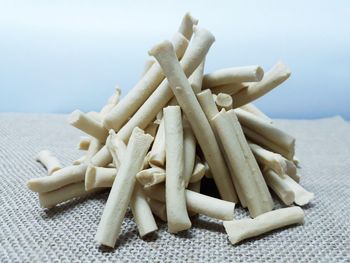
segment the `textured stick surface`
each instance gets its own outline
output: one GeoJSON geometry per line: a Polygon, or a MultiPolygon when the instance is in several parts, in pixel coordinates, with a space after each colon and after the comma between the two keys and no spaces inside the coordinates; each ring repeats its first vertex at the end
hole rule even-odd
{"type": "MultiPolygon", "coordinates": [[[[301,185],[315,194],[316,198],[310,205],[303,207],[306,216],[304,226],[275,231],[265,235],[248,240],[235,247],[230,244],[220,222],[203,216],[193,219],[193,227],[179,238],[166,232],[167,224],[157,220],[160,229],[156,239],[140,239],[130,211],[126,215],[122,227],[118,250],[104,252],[98,249],[93,242],[95,230],[101,215],[95,212],[103,209],[108,193],[91,195],[87,198],[61,205],[49,210],[42,210],[39,206],[37,194],[24,187],[27,180],[39,176],[47,176],[45,168],[33,160],[33,156],[44,148],[50,150],[64,165],[68,165],[83,154],[76,149],[76,144],[83,133],[67,124],[65,115],[9,114],[0,114],[0,262],[94,262],[118,261],[125,262],[154,261],[169,262],[176,261],[221,262],[227,261],[246,262],[345,262],[350,260],[350,255],[346,252],[350,239],[350,223],[348,219],[350,211],[350,193],[348,189],[350,182],[350,125],[339,118],[335,118],[313,121],[299,121],[273,120],[277,126],[286,130],[297,139],[297,155],[301,161],[301,185]]],[[[248,215],[238,205],[235,210],[236,218],[241,219],[248,215]]]]}

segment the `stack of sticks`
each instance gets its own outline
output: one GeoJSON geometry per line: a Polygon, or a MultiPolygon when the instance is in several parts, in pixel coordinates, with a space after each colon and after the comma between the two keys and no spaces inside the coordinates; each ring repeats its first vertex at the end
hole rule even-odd
{"type": "Polygon", "coordinates": [[[191,228],[191,217],[200,214],[221,220],[232,244],[236,244],[242,240],[280,227],[304,222],[304,213],[300,207],[309,203],[315,197],[299,184],[300,178],[297,172],[298,160],[295,156],[295,138],[275,126],[272,120],[251,103],[282,83],[291,75],[287,66],[280,62],[266,73],[258,65],[222,69],[208,74],[203,74],[206,55],[215,39],[209,31],[197,26],[198,20],[186,13],[178,30],[171,41],[165,41],[152,48],[148,53],[155,58],[147,61],[142,77],[124,98],[120,100],[121,93],[118,88],[100,112],[88,112],[74,111],[69,118],[69,123],[89,135],[80,140],[78,149],[86,151],[85,155],[66,168],[48,151],[41,151],[37,158],[48,170],[48,176],[32,179],[27,184],[29,189],[39,194],[40,205],[44,208],[50,208],[66,201],[92,193],[111,189],[98,226],[95,238],[99,245],[115,247],[128,206],[130,206],[141,238],[158,230],[154,215],[167,222],[169,233],[177,233],[191,228]],[[205,177],[213,179],[221,198],[200,194],[201,180],[205,177]],[[248,209],[251,219],[234,220],[234,210],[236,203],[248,209]],[[270,191],[274,192],[287,208],[273,210],[274,206],[270,191]]]}

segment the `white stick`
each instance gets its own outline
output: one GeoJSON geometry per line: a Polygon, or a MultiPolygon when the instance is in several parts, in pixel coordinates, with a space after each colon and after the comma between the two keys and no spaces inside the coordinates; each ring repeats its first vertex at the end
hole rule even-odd
{"type": "Polygon", "coordinates": [[[192,36],[193,32],[193,26],[198,24],[198,19],[194,18],[188,11],[184,16],[181,23],[179,28],[178,31],[179,32],[183,35],[184,35],[186,39],[190,40],[192,36]]]}
{"type": "Polygon", "coordinates": [[[295,224],[302,224],[304,221],[304,213],[302,209],[298,207],[292,207],[288,208],[284,208],[265,213],[259,216],[254,219],[248,219],[228,221],[224,222],[224,226],[227,234],[231,243],[235,244],[245,239],[261,235],[270,231],[287,226],[295,224]]]}
{"type": "Polygon", "coordinates": [[[108,131],[102,126],[102,124],[85,114],[78,110],[75,111],[70,114],[68,121],[72,126],[73,126],[94,137],[100,141],[102,143],[104,143],[108,135],[108,131]]]}
{"type": "Polygon", "coordinates": [[[251,82],[255,82],[259,81],[263,78],[264,74],[263,69],[259,66],[255,65],[253,66],[235,67],[227,68],[215,71],[211,73],[204,75],[203,82],[203,87],[204,89],[226,84],[233,83],[251,82]]]}
{"type": "Polygon", "coordinates": [[[183,131],[181,111],[179,106],[167,106],[163,111],[165,132],[166,150],[166,203],[168,226],[168,231],[171,233],[175,233],[189,229],[192,225],[187,213],[184,189],[185,191],[185,180],[183,172],[184,159],[183,152],[183,131]]]}
{"type": "Polygon", "coordinates": [[[300,185],[291,178],[288,176],[282,179],[284,179],[292,190],[294,192],[295,198],[294,202],[298,205],[301,206],[303,206],[307,204],[314,199],[314,193],[310,192],[306,190],[300,185]]]}
{"type": "Polygon", "coordinates": [[[150,135],[153,137],[155,137],[156,134],[159,126],[159,123],[155,122],[151,122],[145,129],[145,133],[149,134],[150,135]]]}
{"type": "Polygon", "coordinates": [[[232,96],[240,91],[245,89],[247,88],[247,84],[243,83],[229,83],[231,84],[226,84],[214,87],[211,88],[212,93],[215,94],[224,93],[228,94],[232,96]]]}
{"type": "MultiPolygon", "coordinates": [[[[235,115],[227,115],[225,111],[223,110],[215,116],[212,120],[222,144],[227,158],[229,161],[228,163],[235,179],[234,182],[237,182],[238,186],[240,187],[251,216],[255,217],[265,212],[272,210],[273,204],[271,196],[261,173],[258,165],[250,149],[241,129],[238,121],[235,115]]],[[[229,112],[234,114],[233,110],[229,111],[229,112]]]]}
{"type": "Polygon", "coordinates": [[[36,155],[35,160],[39,162],[47,169],[48,175],[50,175],[54,172],[62,168],[63,167],[59,160],[49,151],[47,150],[42,150],[36,155]]]}
{"type": "Polygon", "coordinates": [[[83,156],[77,159],[72,162],[73,165],[79,165],[84,163],[86,159],[86,156],[83,156]]]}
{"type": "Polygon", "coordinates": [[[144,66],[143,71],[141,75],[142,78],[153,65],[155,62],[155,60],[153,59],[147,59],[144,66]]]}
{"type": "MultiPolygon", "coordinates": [[[[164,78],[162,71],[158,63],[154,63],[150,69],[146,73],[138,82],[120,102],[107,114],[103,120],[103,124],[106,128],[111,129],[118,131],[127,121],[140,107],[154,91],[157,88],[164,78]]],[[[181,59],[188,45],[188,40],[180,33],[176,33],[173,39],[173,43],[176,47],[177,52],[177,56],[181,59]]]]}
{"type": "Polygon", "coordinates": [[[39,193],[39,202],[41,207],[46,208],[50,208],[55,206],[56,205],[72,199],[74,198],[83,197],[91,193],[100,192],[105,190],[103,188],[93,189],[89,191],[86,191],[85,188],[84,182],[79,182],[77,183],[70,184],[68,185],[63,187],[56,190],[45,193],[39,193]]]}
{"type": "Polygon", "coordinates": [[[195,162],[195,163],[191,177],[189,182],[192,184],[197,182],[201,180],[205,174],[205,165],[201,163],[201,161],[197,155],[195,162]]]}
{"type": "Polygon", "coordinates": [[[89,163],[93,157],[102,147],[102,145],[100,141],[92,137],[89,146],[89,147],[85,156],[84,164],[85,162],[85,164],[89,164],[89,163]]]}
{"type": "MultiPolygon", "coordinates": [[[[176,58],[173,46],[169,41],[165,41],[152,49],[148,54],[155,56],[168,80],[172,90],[179,104],[184,112],[192,127],[192,129],[211,169],[216,184],[223,199],[231,201],[237,202],[237,197],[223,158],[220,153],[219,147],[217,143],[213,132],[206,117],[201,108],[181,66],[176,58]]],[[[212,42],[214,41],[214,37],[212,35],[212,42]]]]}
{"type": "Polygon", "coordinates": [[[294,192],[292,190],[288,183],[276,173],[273,170],[269,169],[264,169],[264,172],[263,172],[265,180],[267,184],[276,194],[282,201],[285,205],[290,205],[294,202],[295,198],[294,192]]]}
{"type": "Polygon", "coordinates": [[[264,95],[268,92],[282,83],[287,79],[288,79],[291,73],[288,67],[281,62],[276,63],[272,69],[265,74],[263,78],[260,82],[255,82],[251,84],[245,89],[243,89],[239,92],[235,94],[234,99],[234,108],[236,108],[251,102],[264,95]]]}
{"type": "Polygon", "coordinates": [[[153,213],[154,214],[162,220],[162,221],[167,222],[167,218],[166,207],[165,203],[157,200],[151,199],[149,200],[149,204],[153,213]]]}
{"type": "MultiPolygon", "coordinates": [[[[174,94],[169,86],[168,81],[165,79],[126,124],[119,130],[118,134],[125,142],[129,137],[134,127],[145,128],[168,103],[174,94]]],[[[194,35],[190,45],[180,62],[186,76],[190,76],[198,67],[205,57],[214,40],[214,39],[211,33],[204,29],[195,27],[194,31],[194,35]]]]}
{"type": "Polygon", "coordinates": [[[106,105],[100,110],[100,114],[101,118],[102,118],[108,114],[118,103],[120,99],[121,93],[121,91],[119,87],[116,87],[115,90],[114,94],[109,98],[106,105]]]}
{"type": "Polygon", "coordinates": [[[189,182],[192,177],[193,172],[195,163],[196,149],[196,140],[189,122],[188,121],[185,117],[185,116],[182,118],[183,128],[183,146],[184,164],[184,168],[183,172],[184,176],[185,188],[187,187],[189,182]]]}
{"type": "Polygon", "coordinates": [[[242,128],[244,132],[244,135],[251,141],[259,145],[276,153],[278,153],[284,157],[288,159],[292,159],[294,154],[294,147],[286,148],[284,148],[271,141],[255,131],[243,125],[242,124],[242,128]]]}
{"type": "Polygon", "coordinates": [[[280,176],[282,177],[285,175],[287,168],[286,159],[281,156],[282,155],[267,150],[258,145],[253,143],[249,143],[249,146],[259,164],[263,165],[271,169],[275,172],[280,176]]]}
{"type": "Polygon", "coordinates": [[[87,165],[83,164],[81,165],[76,165],[68,166],[56,171],[50,176],[42,177],[38,178],[30,179],[27,183],[28,188],[33,191],[38,193],[49,192],[70,184],[83,181],[85,176],[86,168],[87,170],[87,165]]]}
{"type": "MultiPolygon", "coordinates": [[[[234,211],[235,203],[208,196],[185,189],[186,198],[186,202],[188,210],[193,211],[191,212],[202,214],[214,218],[221,220],[232,220],[234,217],[234,211]]],[[[165,202],[165,192],[164,185],[159,184],[148,188],[144,189],[146,194],[153,199],[157,200],[161,202],[165,202]]]]}
{"type": "Polygon", "coordinates": [[[129,141],[125,156],[119,170],[111,190],[102,215],[97,231],[95,239],[100,244],[112,247],[114,247],[116,241],[119,235],[122,222],[126,212],[127,207],[130,201],[131,196],[133,192],[136,179],[136,174],[141,170],[146,153],[153,139],[152,136],[145,134],[140,128],[135,128],[129,141]]]}
{"type": "Polygon", "coordinates": [[[154,166],[164,168],[165,166],[165,142],[164,125],[164,121],[163,118],[160,122],[160,124],[151,149],[149,157],[149,164],[154,167],[154,166]]]}
{"type": "Polygon", "coordinates": [[[109,168],[97,167],[89,165],[87,169],[85,176],[85,188],[87,191],[95,188],[102,187],[110,187],[112,186],[115,179],[117,173],[117,169],[115,168],[109,168]]]}
{"type": "Polygon", "coordinates": [[[91,139],[91,137],[90,137],[85,136],[81,137],[78,145],[78,149],[81,150],[88,150],[91,139]]]}
{"type": "Polygon", "coordinates": [[[252,103],[248,103],[240,107],[240,108],[253,114],[259,117],[272,124],[273,122],[274,121],[270,118],[257,107],[253,104],[252,103]]]}
{"type": "Polygon", "coordinates": [[[227,111],[231,109],[232,109],[233,102],[232,98],[229,94],[223,93],[219,93],[216,98],[215,101],[215,102],[217,106],[219,111],[222,109],[225,109],[227,111]]]}
{"type": "Polygon", "coordinates": [[[90,163],[95,166],[100,167],[104,167],[111,163],[113,161],[112,156],[109,151],[106,145],[105,145],[91,158],[90,163]]]}
{"type": "Polygon", "coordinates": [[[149,187],[153,185],[161,183],[165,181],[166,174],[164,169],[159,167],[151,167],[153,168],[146,169],[141,171],[137,173],[136,178],[140,184],[141,184],[146,187],[149,187]]]}
{"type": "Polygon", "coordinates": [[[279,129],[275,126],[250,113],[240,109],[234,109],[241,124],[246,127],[253,130],[272,142],[285,149],[290,149],[294,151],[295,143],[295,138],[283,131],[279,129]]]}
{"type": "Polygon", "coordinates": [[[136,223],[138,227],[139,235],[140,233],[141,238],[157,230],[158,228],[154,218],[150,207],[142,190],[142,189],[138,183],[136,183],[135,186],[130,202],[130,206],[136,223]]]}

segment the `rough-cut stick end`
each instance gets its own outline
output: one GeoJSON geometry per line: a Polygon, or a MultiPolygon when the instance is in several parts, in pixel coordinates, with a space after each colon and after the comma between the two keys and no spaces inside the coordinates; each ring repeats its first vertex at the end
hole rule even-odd
{"type": "Polygon", "coordinates": [[[94,187],[96,180],[96,167],[94,166],[89,166],[86,171],[85,178],[85,190],[88,191],[94,188],[94,187]]]}
{"type": "Polygon", "coordinates": [[[169,51],[174,50],[173,46],[171,42],[167,40],[164,41],[156,45],[149,50],[148,53],[151,56],[158,56],[156,55],[164,51],[169,50],[169,51]]]}
{"type": "Polygon", "coordinates": [[[72,125],[76,124],[80,119],[82,114],[83,114],[80,110],[76,110],[74,111],[69,115],[68,119],[68,123],[72,125]]]}
{"type": "Polygon", "coordinates": [[[31,191],[38,192],[38,190],[40,187],[40,182],[39,184],[37,180],[36,179],[36,178],[32,179],[30,179],[30,180],[26,182],[27,186],[31,191]]]}
{"type": "Polygon", "coordinates": [[[194,25],[193,28],[193,32],[197,35],[202,35],[202,34],[207,36],[212,43],[215,42],[215,36],[208,30],[204,28],[200,27],[196,25],[194,25]]]}
{"type": "Polygon", "coordinates": [[[193,17],[191,13],[190,12],[186,12],[184,18],[185,19],[187,19],[191,21],[193,23],[191,24],[197,25],[199,21],[197,18],[193,17]]]}
{"type": "Polygon", "coordinates": [[[258,66],[255,71],[256,80],[259,81],[261,81],[263,78],[264,74],[264,70],[259,66],[258,66]]]}

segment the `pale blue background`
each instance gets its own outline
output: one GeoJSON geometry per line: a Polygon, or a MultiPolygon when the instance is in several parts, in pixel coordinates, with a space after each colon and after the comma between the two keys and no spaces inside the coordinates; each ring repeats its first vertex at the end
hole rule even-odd
{"type": "Polygon", "coordinates": [[[340,114],[350,120],[349,94],[350,72],[350,1],[214,1],[210,4],[205,1],[44,1],[17,1],[0,2],[0,112],[55,112],[66,113],[78,108],[84,111],[97,110],[102,106],[113,91],[115,85],[119,84],[125,93],[136,83],[142,71],[148,49],[158,42],[171,37],[177,28],[184,13],[189,11],[200,20],[200,25],[209,29],[217,38],[207,58],[206,72],[224,67],[256,64],[260,64],[266,71],[278,60],[284,61],[292,70],[292,77],[284,84],[256,103],[272,117],[299,118],[315,118],[340,114]]]}

